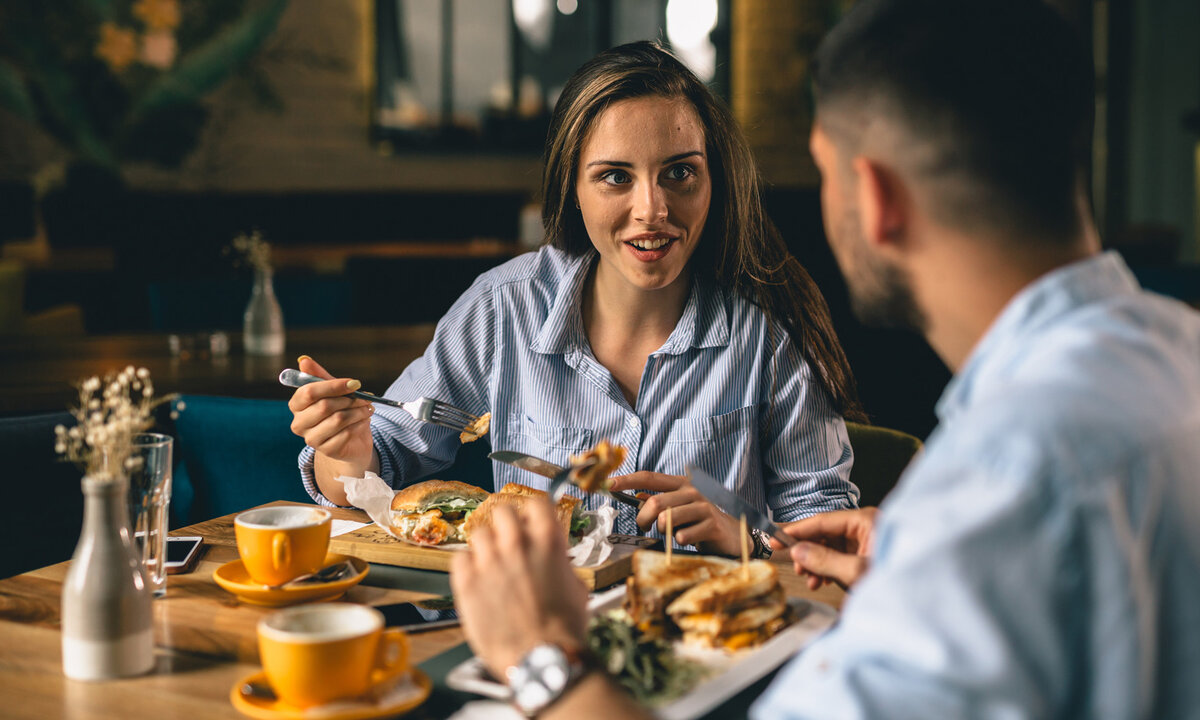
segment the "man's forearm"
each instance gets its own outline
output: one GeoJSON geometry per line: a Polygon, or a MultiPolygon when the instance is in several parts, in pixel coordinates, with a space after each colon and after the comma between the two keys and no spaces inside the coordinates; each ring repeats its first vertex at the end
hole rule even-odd
{"type": "Polygon", "coordinates": [[[606,674],[600,671],[591,671],[539,716],[545,720],[580,720],[618,718],[630,720],[651,720],[654,716],[613,682],[606,674]]]}
{"type": "Polygon", "coordinates": [[[323,496],[335,504],[345,506],[350,505],[345,493],[344,484],[335,478],[345,475],[356,477],[363,477],[367,471],[378,473],[380,469],[380,461],[377,451],[373,450],[369,465],[362,467],[349,463],[332,459],[318,452],[314,456],[314,479],[323,496]]]}

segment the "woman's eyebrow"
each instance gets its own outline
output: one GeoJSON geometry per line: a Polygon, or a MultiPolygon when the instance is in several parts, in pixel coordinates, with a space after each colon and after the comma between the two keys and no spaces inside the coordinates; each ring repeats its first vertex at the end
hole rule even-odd
{"type": "MultiPolygon", "coordinates": [[[[667,164],[681,160],[692,156],[704,157],[704,152],[697,150],[693,150],[673,155],[661,161],[661,164],[667,164]]],[[[585,167],[589,167],[601,165],[619,167],[633,167],[632,163],[624,161],[612,160],[596,160],[588,163],[585,167]]]]}

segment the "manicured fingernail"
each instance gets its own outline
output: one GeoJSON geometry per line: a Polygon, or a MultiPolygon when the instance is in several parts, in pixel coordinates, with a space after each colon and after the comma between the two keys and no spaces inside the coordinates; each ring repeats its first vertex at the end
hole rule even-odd
{"type": "Polygon", "coordinates": [[[803,563],[806,558],[809,551],[808,543],[799,543],[793,548],[791,553],[792,557],[796,562],[803,563]]]}
{"type": "Polygon", "coordinates": [[[362,383],[356,379],[352,379],[347,382],[347,389],[352,392],[357,390],[362,387],[362,383]]]}
{"type": "Polygon", "coordinates": [[[311,360],[311,357],[307,355],[300,355],[297,360],[297,364],[299,364],[303,362],[303,361],[307,359],[311,360]]]}

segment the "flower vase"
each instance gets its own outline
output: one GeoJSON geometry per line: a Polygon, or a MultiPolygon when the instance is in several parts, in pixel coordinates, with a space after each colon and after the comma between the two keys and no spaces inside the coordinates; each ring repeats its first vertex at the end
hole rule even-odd
{"type": "Polygon", "coordinates": [[[140,675],[150,671],[154,664],[154,642],[150,590],[147,586],[130,531],[127,500],[128,482],[124,474],[86,474],[81,483],[85,498],[83,527],[63,587],[61,608],[63,669],[66,676],[78,680],[102,680],[140,675]]]}
{"type": "Polygon", "coordinates": [[[254,283],[250,299],[244,314],[243,341],[245,352],[250,355],[279,355],[283,353],[285,342],[283,319],[282,312],[273,288],[273,272],[269,269],[256,269],[254,283]]]}

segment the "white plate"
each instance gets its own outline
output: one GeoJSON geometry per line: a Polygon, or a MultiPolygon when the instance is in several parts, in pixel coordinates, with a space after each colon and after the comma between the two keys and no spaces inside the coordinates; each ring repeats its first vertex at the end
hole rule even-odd
{"type": "MultiPolygon", "coordinates": [[[[664,720],[686,720],[701,716],[779,667],[832,625],[838,615],[833,608],[823,603],[797,598],[789,598],[788,602],[795,609],[798,620],[758,647],[734,653],[717,650],[697,649],[677,644],[677,652],[710,667],[714,671],[686,694],[656,710],[656,715],[664,720]]],[[[509,698],[508,687],[492,679],[480,661],[473,657],[453,668],[446,676],[446,685],[453,689],[505,701],[509,698]]],[[[624,600],[626,589],[623,585],[593,596],[588,606],[593,614],[620,607],[624,600]]]]}

